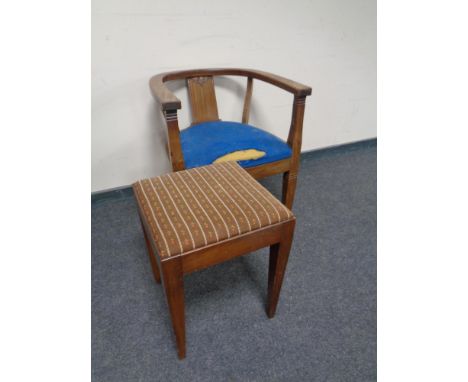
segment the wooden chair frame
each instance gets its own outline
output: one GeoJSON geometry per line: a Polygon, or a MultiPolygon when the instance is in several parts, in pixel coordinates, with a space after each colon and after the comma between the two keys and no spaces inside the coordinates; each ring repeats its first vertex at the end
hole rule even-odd
{"type": "Polygon", "coordinates": [[[216,69],[201,69],[169,72],[156,75],[150,79],[150,88],[155,99],[160,103],[168,129],[168,151],[173,171],[185,170],[185,165],[180,140],[180,133],[177,115],[177,110],[181,109],[181,101],[166,87],[165,82],[169,81],[185,79],[189,88],[189,95],[192,108],[192,118],[195,122],[217,120],[217,109],[213,81],[213,76],[240,76],[247,77],[247,84],[243,110],[242,122],[248,124],[253,85],[253,79],[264,81],[280,88],[294,95],[291,122],[287,142],[292,150],[292,156],[289,158],[244,169],[257,179],[277,174],[283,173],[282,201],[288,208],[292,208],[296,186],[301,151],[303,122],[306,98],[313,91],[310,87],[273,74],[257,70],[233,68],[218,68],[216,69]]]}

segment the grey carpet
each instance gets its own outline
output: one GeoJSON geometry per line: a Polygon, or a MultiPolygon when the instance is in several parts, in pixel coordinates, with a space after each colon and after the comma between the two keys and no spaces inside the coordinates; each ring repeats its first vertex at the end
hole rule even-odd
{"type": "MultiPolygon", "coordinates": [[[[187,359],[178,360],[163,291],[153,280],[134,200],[130,197],[96,203],[92,207],[92,378],[93,382],[145,381],[376,381],[376,142],[348,149],[306,154],[302,160],[294,209],[297,219],[295,238],[275,318],[269,320],[265,313],[267,281],[267,249],[263,250],[185,277],[186,303],[187,359]]],[[[278,176],[262,182],[270,191],[279,197],[281,182],[278,176]]]]}

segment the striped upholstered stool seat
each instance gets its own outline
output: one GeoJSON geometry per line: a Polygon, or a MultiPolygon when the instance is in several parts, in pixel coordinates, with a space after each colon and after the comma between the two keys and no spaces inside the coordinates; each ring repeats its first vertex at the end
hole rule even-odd
{"type": "Polygon", "coordinates": [[[158,248],[159,255],[164,258],[184,253],[274,224],[291,219],[293,214],[281,203],[235,162],[226,162],[172,173],[151,179],[141,180],[134,185],[135,193],[140,203],[145,219],[150,227],[151,235],[158,248]]]}
{"type": "Polygon", "coordinates": [[[138,181],[133,186],[155,279],[159,283],[162,275],[181,359],[185,356],[185,336],[183,290],[183,275],[245,254],[270,245],[269,289],[268,306],[267,312],[270,317],[274,315],[294,230],[295,218],[289,210],[235,162],[223,162],[138,181]]]}

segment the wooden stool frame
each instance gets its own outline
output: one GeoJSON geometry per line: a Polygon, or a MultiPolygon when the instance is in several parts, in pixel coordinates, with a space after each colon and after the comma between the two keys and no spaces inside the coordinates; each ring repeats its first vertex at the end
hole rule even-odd
{"type": "Polygon", "coordinates": [[[275,224],[216,243],[175,256],[160,259],[154,242],[149,234],[150,230],[142,212],[142,207],[136,198],[142,227],[154,277],[157,283],[163,283],[173,328],[175,334],[179,359],[185,358],[186,352],[185,317],[184,290],[183,275],[191,273],[209,267],[268,246],[270,246],[268,278],[268,295],[266,312],[269,318],[274,317],[285,272],[292,242],[295,224],[295,218],[275,224]]]}

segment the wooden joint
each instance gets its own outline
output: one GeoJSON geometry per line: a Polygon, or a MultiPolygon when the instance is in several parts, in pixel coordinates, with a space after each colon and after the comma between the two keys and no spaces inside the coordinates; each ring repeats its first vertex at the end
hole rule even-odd
{"type": "Polygon", "coordinates": [[[213,77],[204,76],[206,77],[195,77],[191,79],[191,80],[199,85],[204,85],[208,80],[212,78],[213,77]]]}

